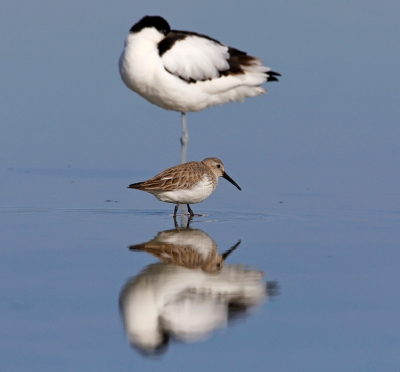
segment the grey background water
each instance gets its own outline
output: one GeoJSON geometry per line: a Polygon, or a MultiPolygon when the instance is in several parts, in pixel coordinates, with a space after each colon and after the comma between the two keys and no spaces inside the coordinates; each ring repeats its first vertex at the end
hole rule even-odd
{"type": "Polygon", "coordinates": [[[1,221],[0,299],[0,369],[6,371],[154,370],[355,371],[399,371],[400,334],[398,285],[400,277],[399,126],[400,3],[394,1],[278,2],[184,2],[72,1],[65,3],[20,1],[0,3],[1,55],[0,217],[1,221]],[[162,14],[174,28],[199,31],[259,57],[282,76],[279,83],[267,84],[268,95],[188,115],[189,135],[188,161],[218,155],[224,162],[229,175],[244,189],[240,192],[222,179],[216,193],[193,209],[205,215],[191,224],[213,238],[222,253],[241,239],[242,243],[228,259],[228,265],[241,264],[264,273],[263,282],[276,281],[280,293],[268,298],[241,317],[210,333],[204,340],[187,343],[172,338],[164,355],[150,359],[129,346],[117,302],[124,284],[158,259],[144,253],[129,252],[127,246],[152,239],[158,232],[173,228],[172,207],[146,194],[125,189],[129,183],[139,181],[179,162],[180,114],[159,109],[128,90],[119,79],[117,63],[129,27],[145,14],[162,14]]]}

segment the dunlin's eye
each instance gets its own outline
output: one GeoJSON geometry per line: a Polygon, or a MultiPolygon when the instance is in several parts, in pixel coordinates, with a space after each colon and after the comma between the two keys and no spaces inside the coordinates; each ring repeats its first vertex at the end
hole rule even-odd
{"type": "Polygon", "coordinates": [[[222,166],[219,164],[217,164],[217,168],[220,168],[222,166]]]}

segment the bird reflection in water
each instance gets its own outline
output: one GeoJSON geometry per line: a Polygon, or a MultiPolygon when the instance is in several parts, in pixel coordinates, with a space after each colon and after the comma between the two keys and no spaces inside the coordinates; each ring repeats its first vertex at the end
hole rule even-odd
{"type": "Polygon", "coordinates": [[[148,266],[136,276],[129,279],[121,290],[119,302],[125,329],[131,346],[146,356],[155,356],[165,352],[171,339],[186,342],[193,342],[205,339],[215,330],[227,326],[234,319],[248,315],[248,310],[259,305],[267,298],[278,294],[278,286],[276,282],[262,282],[263,272],[237,265],[224,265],[225,259],[239,246],[240,241],[223,254],[218,254],[218,247],[214,240],[202,230],[188,228],[169,230],[158,233],[156,237],[148,242],[129,246],[130,251],[148,252],[162,261],[148,266]]]}
{"type": "Polygon", "coordinates": [[[168,230],[158,233],[156,237],[148,242],[130,246],[129,249],[133,251],[138,251],[150,253],[164,263],[173,264],[190,269],[201,269],[208,273],[220,271],[223,267],[225,259],[238,247],[241,242],[240,240],[231,248],[222,254],[218,254],[218,247],[214,240],[209,237],[203,230],[187,228],[180,230],[168,230]]]}

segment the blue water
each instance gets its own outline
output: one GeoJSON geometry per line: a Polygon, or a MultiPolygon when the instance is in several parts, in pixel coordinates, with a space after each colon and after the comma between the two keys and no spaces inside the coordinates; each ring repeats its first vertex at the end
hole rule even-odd
{"type": "MultiPolygon", "coordinates": [[[[148,253],[129,251],[128,246],[150,241],[160,232],[174,230],[171,205],[158,203],[159,209],[135,209],[136,196],[144,196],[143,203],[152,201],[152,196],[143,193],[133,194],[121,187],[120,200],[126,194],[130,202],[113,201],[96,188],[96,184],[107,183],[107,178],[82,177],[91,192],[84,195],[94,205],[74,203],[68,197],[59,199],[59,207],[27,205],[9,205],[0,207],[1,231],[1,333],[0,337],[2,370],[12,371],[137,370],[218,370],[331,371],[395,371],[399,364],[400,330],[398,320],[399,297],[396,284],[400,280],[399,228],[400,213],[394,211],[359,209],[338,211],[325,209],[302,211],[286,205],[286,212],[262,213],[247,211],[214,210],[211,203],[193,206],[197,215],[188,228],[198,230],[217,245],[221,254],[241,240],[241,244],[227,258],[223,271],[209,274],[200,269],[172,268],[148,253]],[[139,344],[147,332],[135,336],[138,345],[129,341],[129,330],[124,322],[124,314],[134,323],[138,312],[151,313],[152,309],[157,312],[157,327],[163,335],[159,347],[139,344]],[[236,271],[246,270],[256,276],[249,286],[247,298],[239,289],[246,282],[236,271]],[[132,287],[134,303],[125,314],[119,303],[127,289],[132,287]],[[152,283],[152,303],[147,303],[149,289],[143,290],[138,283],[144,275],[146,283],[152,283]],[[163,308],[179,313],[178,320],[167,320],[163,308]],[[162,306],[158,298],[167,298],[162,306]]],[[[48,182],[65,183],[65,178],[4,171],[4,179],[10,183],[35,184],[48,191],[48,182]]],[[[186,220],[177,219],[179,229],[186,230],[186,220]]],[[[114,178],[121,186],[126,184],[125,178],[114,178]]],[[[37,193],[38,200],[47,196],[37,193]]]]}
{"type": "Polygon", "coordinates": [[[400,276],[399,110],[400,94],[398,87],[400,16],[400,1],[272,2],[257,0],[242,2],[204,0],[200,2],[132,1],[63,1],[0,1],[1,58],[0,211],[0,371],[188,371],[367,372],[400,370],[399,280],[400,276]],[[283,75],[278,83],[265,84],[269,94],[187,115],[189,135],[188,161],[215,156],[223,160],[227,173],[242,187],[241,192],[222,178],[216,191],[202,203],[192,206],[197,215],[186,231],[186,221],[177,220],[182,233],[174,232],[173,206],[159,202],[151,195],[126,188],[130,183],[142,181],[180,162],[180,114],[155,107],[125,87],[118,73],[117,62],[129,28],[145,14],[162,15],[174,29],[198,31],[262,59],[266,65],[283,75]],[[240,242],[219,272],[211,273],[162,263],[156,255],[128,249],[163,235],[225,252],[240,242]]]}

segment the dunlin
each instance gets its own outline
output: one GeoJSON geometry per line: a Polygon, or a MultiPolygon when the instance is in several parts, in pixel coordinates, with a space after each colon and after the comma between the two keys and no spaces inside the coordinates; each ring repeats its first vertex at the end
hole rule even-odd
{"type": "Polygon", "coordinates": [[[119,61],[119,68],[122,79],[126,86],[152,103],[167,110],[182,112],[182,164],[185,160],[188,137],[185,113],[199,111],[214,105],[220,105],[233,101],[242,101],[248,97],[254,97],[267,92],[260,85],[268,81],[276,81],[280,74],[263,65],[259,58],[248,55],[244,52],[221,43],[213,38],[193,32],[172,30],[166,20],[159,16],[146,16],[132,26],[125,42],[125,46],[119,61]]]}
{"type": "Polygon", "coordinates": [[[195,216],[189,205],[198,203],[206,199],[216,188],[218,184],[218,177],[222,177],[226,179],[234,185],[240,190],[242,190],[233,179],[228,176],[224,169],[224,165],[220,159],[212,157],[213,158],[207,158],[200,162],[194,161],[178,165],[167,169],[147,181],[132,184],[127,187],[148,192],[152,194],[159,200],[164,202],[176,204],[174,211],[174,217],[176,217],[177,211],[180,204],[186,204],[191,217],[195,216]]]}
{"type": "Polygon", "coordinates": [[[129,250],[145,252],[151,254],[163,262],[173,264],[191,269],[196,269],[200,268],[204,271],[210,273],[217,272],[222,269],[225,260],[239,245],[241,240],[224,253],[219,255],[217,245],[211,237],[203,231],[199,229],[194,229],[188,228],[180,230],[175,229],[163,231],[157,234],[157,236],[148,242],[129,246],[129,250]]]}

